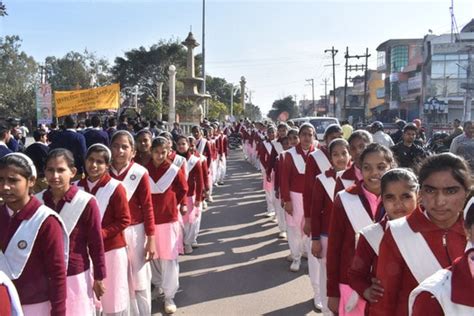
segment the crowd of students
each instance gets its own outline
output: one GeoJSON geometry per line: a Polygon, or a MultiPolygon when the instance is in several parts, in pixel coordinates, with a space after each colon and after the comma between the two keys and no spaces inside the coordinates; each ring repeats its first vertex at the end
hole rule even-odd
{"type": "MultiPolygon", "coordinates": [[[[467,315],[474,315],[474,250],[472,243],[474,236],[474,199],[470,201],[472,174],[469,166],[463,158],[450,153],[435,154],[416,158],[416,170],[399,167],[391,149],[379,143],[365,130],[357,130],[343,138],[343,131],[339,125],[331,125],[326,128],[323,141],[317,142],[314,126],[307,123],[295,128],[282,123],[276,126],[260,123],[240,122],[236,129],[243,136],[243,156],[261,172],[267,205],[267,215],[276,219],[280,231],[278,238],[288,238],[290,270],[299,272],[302,258],[307,256],[309,277],[314,293],[314,306],[325,315],[467,315]]],[[[412,142],[417,130],[412,124],[402,130],[401,136],[412,142]]]]}
{"type": "MultiPolygon", "coordinates": [[[[176,141],[169,132],[161,132],[158,136],[150,127],[134,131],[118,129],[110,135],[95,127],[104,137],[104,143],[99,138],[89,144],[80,162],[76,154],[67,148],[72,139],[81,139],[79,131],[68,126],[53,137],[53,143],[64,142],[64,146],[51,145],[39,167],[26,153],[6,152],[0,159],[0,252],[0,315],[97,315],[151,315],[151,299],[163,298],[165,313],[174,313],[177,309],[174,299],[179,287],[179,270],[178,255],[191,254],[198,245],[197,240],[202,217],[203,203],[212,201],[212,186],[223,182],[226,172],[227,138],[217,123],[193,127],[192,136],[176,135],[176,141]],[[46,189],[40,190],[34,183],[42,178],[46,189]]],[[[0,133],[5,144],[9,139],[8,129],[3,128],[0,133]]],[[[39,134],[43,135],[47,132],[39,130],[39,134]]],[[[72,122],[67,118],[66,125],[72,122]]]]}

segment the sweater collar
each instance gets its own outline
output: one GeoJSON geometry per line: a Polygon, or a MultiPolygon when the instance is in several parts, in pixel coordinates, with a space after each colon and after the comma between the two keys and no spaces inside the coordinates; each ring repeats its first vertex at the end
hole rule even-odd
{"type": "Polygon", "coordinates": [[[452,272],[452,288],[451,299],[453,303],[474,307],[473,292],[474,294],[474,279],[471,273],[469,265],[470,256],[474,256],[474,249],[470,249],[461,257],[456,260],[451,268],[452,272]]]}

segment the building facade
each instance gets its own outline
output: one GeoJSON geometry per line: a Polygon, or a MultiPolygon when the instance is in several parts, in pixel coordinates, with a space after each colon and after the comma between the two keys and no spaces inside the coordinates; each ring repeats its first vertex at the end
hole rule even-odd
{"type": "Polygon", "coordinates": [[[377,70],[381,75],[384,81],[384,87],[379,87],[376,91],[377,98],[383,101],[371,109],[374,116],[379,120],[386,122],[393,122],[397,117],[406,120],[412,120],[420,117],[420,113],[422,96],[422,79],[423,57],[423,39],[391,39],[384,42],[377,47],[377,70]]]}
{"type": "MultiPolygon", "coordinates": [[[[474,19],[457,34],[427,35],[424,39],[424,70],[423,79],[424,95],[423,114],[428,121],[434,123],[446,123],[451,122],[455,119],[463,120],[465,106],[467,105],[466,94],[466,84],[473,78],[468,78],[468,68],[470,64],[469,60],[474,58],[474,19]]],[[[470,99],[472,111],[472,102],[470,99]]]]}

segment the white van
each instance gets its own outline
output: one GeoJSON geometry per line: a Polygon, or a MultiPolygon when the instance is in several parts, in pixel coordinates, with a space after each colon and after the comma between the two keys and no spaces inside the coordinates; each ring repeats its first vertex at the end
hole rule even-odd
{"type": "Polygon", "coordinates": [[[331,117],[304,117],[300,118],[296,118],[288,120],[291,121],[297,126],[301,126],[304,123],[309,123],[313,125],[316,131],[318,140],[321,141],[323,140],[324,133],[327,127],[332,124],[338,124],[339,126],[339,122],[337,118],[331,117]]]}

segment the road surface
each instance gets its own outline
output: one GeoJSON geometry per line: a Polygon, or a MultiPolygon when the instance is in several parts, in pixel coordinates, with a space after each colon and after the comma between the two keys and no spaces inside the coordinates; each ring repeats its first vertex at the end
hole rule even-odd
{"type": "MultiPolygon", "coordinates": [[[[228,163],[228,174],[225,184],[215,189],[214,202],[203,214],[203,221],[198,241],[202,247],[194,250],[193,254],[180,257],[180,289],[175,299],[178,309],[176,314],[199,315],[313,315],[312,290],[307,273],[307,264],[304,259],[299,273],[289,272],[289,263],[284,259],[289,253],[287,241],[277,239],[278,231],[277,224],[264,216],[265,202],[260,173],[244,160],[240,150],[231,151],[228,163]]],[[[162,300],[158,299],[153,302],[153,315],[164,315],[162,300]]]]}

